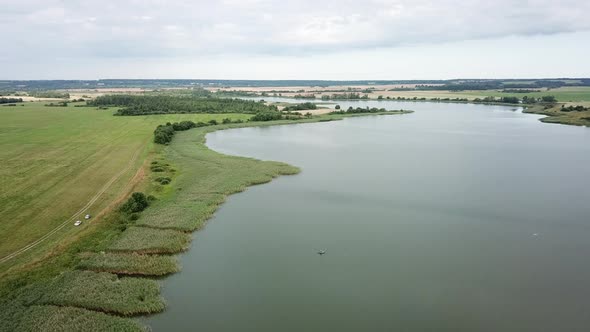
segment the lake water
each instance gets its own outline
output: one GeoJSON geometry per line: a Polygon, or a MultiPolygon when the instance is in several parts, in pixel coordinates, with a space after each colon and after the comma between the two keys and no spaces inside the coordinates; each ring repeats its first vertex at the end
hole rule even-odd
{"type": "Polygon", "coordinates": [[[590,323],[590,129],[542,123],[514,108],[482,105],[361,101],[339,103],[344,106],[373,106],[417,111],[408,115],[358,117],[334,122],[221,131],[207,135],[208,147],[224,153],[286,162],[302,168],[300,175],[286,176],[230,197],[203,230],[196,233],[191,249],[182,258],[183,271],[163,280],[163,295],[169,304],[166,312],[146,319],[154,331],[589,331],[590,323]],[[326,248],[324,256],[315,253],[326,248]]]}

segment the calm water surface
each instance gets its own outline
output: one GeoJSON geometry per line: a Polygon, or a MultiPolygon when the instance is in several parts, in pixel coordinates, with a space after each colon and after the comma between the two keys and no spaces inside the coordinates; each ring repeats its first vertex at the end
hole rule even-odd
{"type": "Polygon", "coordinates": [[[163,293],[169,306],[166,312],[146,319],[155,331],[590,331],[590,128],[543,124],[535,117],[507,107],[455,104],[411,103],[369,101],[340,103],[344,105],[415,109],[416,113],[399,116],[370,116],[334,122],[231,130],[208,134],[208,146],[223,153],[287,162],[302,168],[300,175],[285,177],[230,197],[204,229],[196,234],[191,250],[182,256],[183,271],[162,281],[163,293]],[[320,248],[328,251],[323,257],[315,254],[320,248]]]}

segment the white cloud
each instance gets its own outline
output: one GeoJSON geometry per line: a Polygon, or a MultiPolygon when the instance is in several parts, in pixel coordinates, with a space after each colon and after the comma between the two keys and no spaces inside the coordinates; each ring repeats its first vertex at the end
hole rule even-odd
{"type": "Polygon", "coordinates": [[[459,41],[520,36],[549,35],[590,30],[590,21],[586,17],[590,9],[590,0],[564,0],[560,1],[534,0],[461,1],[457,0],[366,0],[226,0],[214,1],[196,0],[95,0],[75,1],[53,0],[3,0],[0,15],[0,30],[6,32],[2,40],[11,47],[3,49],[2,67],[8,62],[37,61],[58,57],[82,59],[126,58],[169,59],[179,57],[204,57],[230,55],[265,57],[290,55],[312,57],[317,55],[419,45],[432,45],[459,41]]]}

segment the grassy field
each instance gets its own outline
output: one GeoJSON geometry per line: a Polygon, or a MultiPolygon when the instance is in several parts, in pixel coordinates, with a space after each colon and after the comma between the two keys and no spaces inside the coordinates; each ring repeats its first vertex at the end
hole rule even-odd
{"type": "MultiPolygon", "coordinates": [[[[115,127],[120,128],[111,135],[119,134],[125,143],[129,140],[145,150],[141,155],[148,161],[137,160],[136,165],[148,170],[141,183],[144,191],[157,197],[148,209],[137,215],[128,215],[113,209],[101,220],[95,219],[85,228],[71,228],[47,242],[48,246],[71,235],[71,244],[60,246],[46,260],[4,272],[0,285],[0,320],[11,330],[30,330],[40,326],[53,331],[61,324],[67,327],[89,330],[99,330],[109,327],[131,330],[141,329],[137,322],[119,317],[161,311],[164,307],[156,281],[136,276],[160,276],[178,271],[179,267],[174,258],[164,254],[174,253],[187,249],[191,238],[190,231],[198,229],[213,213],[229,194],[241,191],[250,185],[264,183],[281,174],[295,174],[299,169],[285,164],[223,155],[210,150],[203,144],[206,133],[221,129],[260,125],[272,125],[335,120],[350,116],[362,116],[362,114],[340,115],[327,115],[296,121],[282,121],[220,125],[200,128],[177,133],[170,146],[154,146],[150,143],[153,129],[158,124],[185,119],[229,117],[225,114],[216,116],[202,115],[131,117],[113,117],[110,112],[70,108],[59,109],[29,106],[7,111],[15,120],[28,115],[29,122],[23,121],[19,127],[28,125],[29,131],[34,131],[45,123],[54,131],[60,131],[51,127],[72,123],[72,119],[79,119],[80,126],[94,121],[95,127],[88,125],[78,130],[82,132],[115,127]],[[54,111],[61,120],[55,121],[49,115],[44,122],[32,121],[38,116],[46,116],[54,111]],[[171,177],[172,183],[164,185],[154,180],[161,176],[171,177]],[[148,172],[153,161],[164,172],[148,172]],[[116,121],[123,121],[126,125],[121,125],[116,121]],[[79,234],[73,232],[86,229],[79,234]],[[81,315],[79,321],[74,315],[81,315]]],[[[83,151],[85,145],[92,147],[94,142],[85,142],[79,135],[73,135],[78,138],[77,151],[83,151]]],[[[48,146],[40,136],[37,144],[29,147],[42,152],[40,145],[48,146]]],[[[69,141],[66,134],[54,133],[65,142],[69,141]]],[[[100,135],[89,134],[90,139],[101,139],[100,135]]],[[[55,161],[47,158],[46,165],[52,165],[55,161]]],[[[127,152],[127,158],[134,153],[131,147],[127,152]]],[[[130,169],[129,176],[124,182],[128,182],[134,171],[130,169]]],[[[37,133],[29,133],[33,138],[37,133]]],[[[8,141],[3,135],[3,142],[8,141]]]]}
{"type": "MultiPolygon", "coordinates": [[[[372,99],[376,99],[380,96],[387,97],[394,99],[398,97],[411,98],[443,98],[469,98],[467,99],[484,98],[489,96],[498,97],[503,97],[514,96],[521,97],[525,96],[534,97],[540,97],[549,95],[553,95],[561,102],[572,102],[576,103],[586,101],[590,101],[590,87],[564,87],[548,90],[544,88],[539,92],[523,93],[510,93],[499,90],[483,90],[461,91],[431,90],[388,91],[379,86],[373,86],[377,90],[367,94],[372,99]]],[[[307,92],[296,93],[294,92],[281,94],[284,97],[292,97],[298,94],[307,94],[315,89],[308,87],[304,89],[307,92]]],[[[321,98],[322,95],[333,95],[332,91],[327,93],[315,93],[316,98],[321,98]]],[[[365,94],[361,92],[361,96],[365,94]]],[[[344,89],[347,87],[340,87],[344,89]]]]}
{"type": "Polygon", "coordinates": [[[0,107],[0,202],[0,259],[39,239],[66,221],[72,219],[65,226],[34,248],[6,262],[0,263],[0,277],[12,268],[24,262],[31,262],[32,257],[41,258],[69,239],[74,239],[100,220],[95,218],[79,227],[73,227],[73,221],[86,213],[98,215],[129,189],[130,181],[140,168],[153,147],[152,132],[157,125],[172,121],[190,120],[197,121],[220,120],[226,117],[245,120],[251,116],[242,114],[205,114],[167,115],[132,117],[114,117],[111,110],[97,110],[90,108],[62,107],[46,107],[41,103],[25,103],[25,106],[0,107]]]}

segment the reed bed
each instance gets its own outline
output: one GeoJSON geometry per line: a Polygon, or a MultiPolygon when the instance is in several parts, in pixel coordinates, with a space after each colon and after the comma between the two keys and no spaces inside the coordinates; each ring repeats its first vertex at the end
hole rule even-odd
{"type": "Polygon", "coordinates": [[[145,327],[136,320],[123,318],[94,311],[71,307],[65,307],[46,305],[36,305],[22,308],[21,314],[18,319],[3,320],[0,326],[0,331],[45,332],[78,331],[118,331],[137,332],[148,331],[145,327]]]}
{"type": "Polygon", "coordinates": [[[70,271],[64,273],[47,284],[42,296],[34,302],[41,304],[75,307],[124,316],[161,312],[165,307],[164,301],[160,296],[160,287],[157,281],[141,278],[121,278],[114,274],[85,271],[70,271]]]}
{"type": "Polygon", "coordinates": [[[82,260],[79,265],[79,268],[98,272],[107,272],[119,275],[146,276],[161,276],[170,274],[180,271],[180,266],[176,257],[163,255],[149,255],[133,253],[119,253],[104,252],[100,253],[83,253],[82,260]]]}
{"type": "Polygon", "coordinates": [[[146,227],[129,227],[119,238],[118,237],[108,249],[113,252],[124,252],[142,254],[172,254],[184,251],[188,248],[191,239],[191,235],[186,233],[168,229],[157,229],[146,227]]]}

